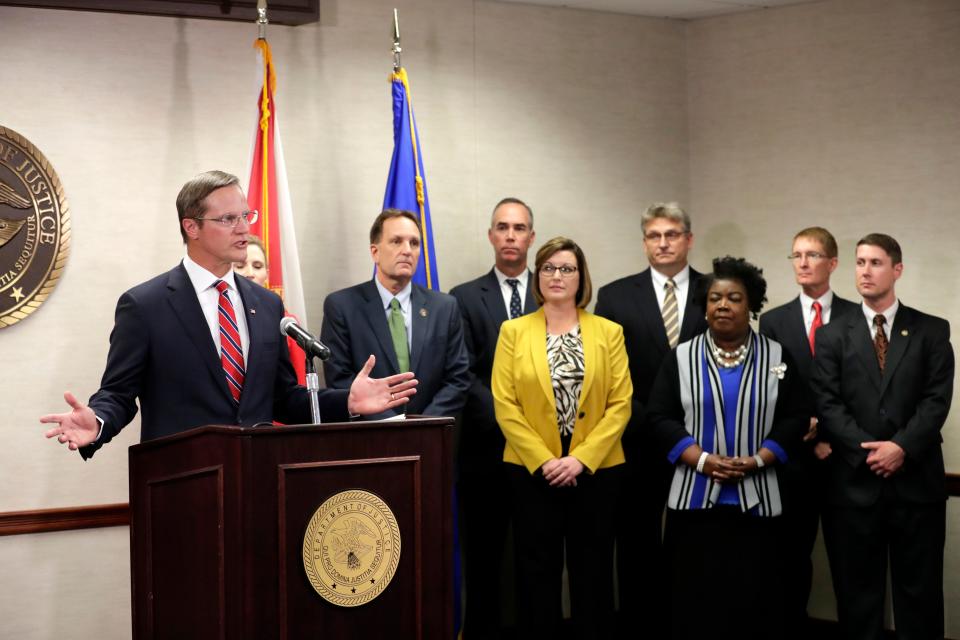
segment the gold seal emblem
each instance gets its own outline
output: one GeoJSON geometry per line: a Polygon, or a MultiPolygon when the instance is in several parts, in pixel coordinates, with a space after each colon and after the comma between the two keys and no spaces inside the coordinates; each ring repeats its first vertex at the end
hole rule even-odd
{"type": "Polygon", "coordinates": [[[12,130],[0,126],[0,329],[26,318],[46,300],[59,280],[68,256],[71,236],[69,210],[60,180],[44,155],[26,139],[12,130]]]}
{"type": "Polygon", "coordinates": [[[398,565],[401,548],[400,532],[394,514],[383,500],[370,492],[354,489],[335,494],[324,502],[312,516],[304,536],[302,552],[305,572],[310,582],[319,595],[333,604],[345,607],[359,606],[376,598],[390,583],[398,565]]]}

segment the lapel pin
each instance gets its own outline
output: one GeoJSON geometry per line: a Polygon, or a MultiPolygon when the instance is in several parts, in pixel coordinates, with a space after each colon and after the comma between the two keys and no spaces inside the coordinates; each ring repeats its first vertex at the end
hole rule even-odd
{"type": "Polygon", "coordinates": [[[249,311],[251,315],[255,315],[256,313],[256,309],[250,308],[249,311]]]}
{"type": "Polygon", "coordinates": [[[426,309],[425,308],[421,308],[419,311],[419,315],[424,318],[427,317],[428,313],[426,309]]]}
{"type": "Polygon", "coordinates": [[[905,329],[901,331],[901,335],[905,337],[908,336],[909,333],[908,330],[905,329]]]}

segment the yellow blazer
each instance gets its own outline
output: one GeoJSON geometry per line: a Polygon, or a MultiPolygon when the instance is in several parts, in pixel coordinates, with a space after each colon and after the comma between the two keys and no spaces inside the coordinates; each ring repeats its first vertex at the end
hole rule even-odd
{"type": "MultiPolygon", "coordinates": [[[[494,360],[491,383],[497,420],[506,440],[503,461],[525,466],[531,474],[552,458],[560,457],[562,451],[554,396],[546,350],[546,322],[544,311],[540,309],[534,313],[504,322],[501,327],[494,360]]],[[[580,309],[579,320],[584,351],[585,369],[578,405],[578,412],[569,450],[590,472],[623,463],[625,459],[620,440],[631,413],[632,386],[621,325],[580,309]]]]}

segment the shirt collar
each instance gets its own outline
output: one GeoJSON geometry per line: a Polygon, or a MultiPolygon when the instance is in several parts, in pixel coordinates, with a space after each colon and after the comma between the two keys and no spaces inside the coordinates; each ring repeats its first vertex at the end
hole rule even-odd
{"type": "Polygon", "coordinates": [[[813,303],[817,301],[820,302],[822,313],[829,311],[832,305],[832,301],[834,296],[832,290],[829,290],[819,298],[815,299],[807,295],[801,290],[799,297],[803,312],[808,315],[812,308],[813,303]]]}
{"type": "Polygon", "coordinates": [[[494,266],[493,270],[502,289],[506,284],[506,280],[513,278],[519,281],[521,287],[527,286],[530,272],[527,268],[519,275],[514,278],[513,276],[508,276],[502,272],[495,266],[494,266]]]}
{"type": "MultiPolygon", "coordinates": [[[[893,325],[894,319],[899,306],[899,300],[895,299],[894,303],[881,313],[885,316],[885,331],[889,334],[890,329],[893,325]]],[[[878,314],[863,302],[861,306],[863,312],[870,327],[872,327],[874,322],[874,317],[878,314]]]]}
{"type": "Polygon", "coordinates": [[[412,293],[412,280],[399,292],[395,295],[384,287],[378,278],[374,277],[374,281],[382,301],[384,310],[389,310],[392,299],[396,298],[400,305],[401,310],[405,311],[409,309],[411,295],[412,293]]]}
{"type": "MultiPolygon", "coordinates": [[[[684,286],[689,281],[690,275],[689,276],[690,269],[689,264],[684,266],[685,267],[672,278],[677,288],[684,286]]],[[[651,276],[654,285],[657,290],[662,290],[668,279],[668,277],[651,266],[651,276]]]]}
{"type": "Polygon", "coordinates": [[[192,284],[195,290],[198,295],[202,292],[212,287],[217,281],[222,280],[227,283],[229,288],[238,293],[235,280],[235,272],[231,268],[224,276],[219,277],[198,264],[187,254],[183,260],[183,265],[192,284]]]}

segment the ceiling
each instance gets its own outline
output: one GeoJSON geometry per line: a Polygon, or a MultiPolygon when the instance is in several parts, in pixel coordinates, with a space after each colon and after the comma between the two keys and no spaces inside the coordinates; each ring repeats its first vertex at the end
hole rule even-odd
{"type": "Polygon", "coordinates": [[[500,2],[507,2],[630,14],[652,17],[683,19],[693,19],[781,6],[818,2],[823,0],[496,0],[500,2]]]}

